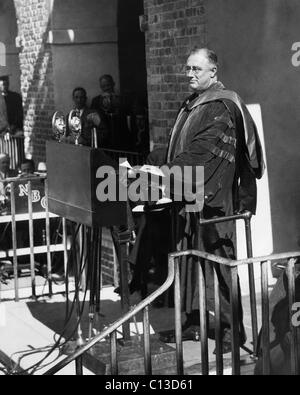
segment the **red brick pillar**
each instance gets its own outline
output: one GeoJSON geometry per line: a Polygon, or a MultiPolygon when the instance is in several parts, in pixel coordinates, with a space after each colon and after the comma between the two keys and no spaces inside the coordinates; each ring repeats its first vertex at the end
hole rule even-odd
{"type": "Polygon", "coordinates": [[[144,0],[145,14],[147,20],[146,27],[146,48],[147,64],[149,111],[150,131],[150,136],[151,146],[157,147],[167,143],[169,133],[175,119],[179,107],[183,100],[188,94],[186,77],[184,76],[183,69],[189,51],[195,46],[204,46],[206,43],[204,0],[144,0]]]}

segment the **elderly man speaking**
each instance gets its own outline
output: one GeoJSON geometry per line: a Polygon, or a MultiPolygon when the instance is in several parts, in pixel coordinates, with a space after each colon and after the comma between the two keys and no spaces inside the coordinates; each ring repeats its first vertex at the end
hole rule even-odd
{"type": "MultiPolygon", "coordinates": [[[[193,248],[231,259],[235,259],[236,244],[235,225],[233,221],[199,226],[199,217],[206,219],[229,215],[246,210],[256,213],[256,178],[261,178],[264,168],[261,147],[255,124],[241,99],[235,92],[227,90],[217,78],[218,64],[217,54],[206,48],[193,49],[187,60],[185,72],[192,94],[183,104],[177,117],[170,139],[167,155],[167,166],[204,166],[204,205],[201,213],[186,212],[183,204],[178,210],[178,218],[181,229],[177,241],[180,250],[193,248]]],[[[183,305],[187,318],[183,326],[183,340],[196,340],[199,332],[199,299],[197,265],[191,258],[181,264],[181,278],[183,305]]],[[[231,351],[230,304],[230,273],[227,267],[219,265],[217,269],[220,286],[221,324],[223,335],[223,353],[231,351]]],[[[214,325],[214,285],[213,268],[208,262],[204,262],[207,298],[207,322],[210,330],[214,325]]],[[[242,319],[242,307],[240,302],[240,344],[244,344],[246,339],[242,319]]],[[[174,330],[161,334],[161,340],[168,342],[175,342],[174,330]]]]}

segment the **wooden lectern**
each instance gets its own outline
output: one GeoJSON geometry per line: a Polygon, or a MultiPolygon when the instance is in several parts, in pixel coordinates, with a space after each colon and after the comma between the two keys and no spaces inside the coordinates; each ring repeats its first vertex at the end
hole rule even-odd
{"type": "Polygon", "coordinates": [[[113,169],[118,170],[118,164],[101,150],[88,147],[49,141],[46,146],[47,162],[47,174],[49,190],[49,210],[58,215],[78,223],[84,224],[91,227],[98,226],[103,226],[107,227],[117,225],[127,225],[127,220],[126,201],[114,201],[100,202],[97,197],[96,192],[98,184],[104,179],[96,178],[97,169],[101,166],[109,166],[113,169]]]}
{"type": "MultiPolygon", "coordinates": [[[[100,314],[101,250],[102,227],[127,226],[127,201],[118,201],[118,196],[108,201],[100,202],[97,196],[97,186],[105,179],[97,177],[97,170],[102,166],[110,166],[111,170],[117,173],[119,165],[101,150],[84,146],[49,141],[46,145],[49,211],[62,217],[87,227],[88,242],[86,247],[90,289],[90,311],[95,308],[92,299],[96,299],[96,312],[100,314]]],[[[120,253],[118,257],[120,267],[121,299],[123,312],[129,311],[129,297],[127,269],[124,264],[124,253],[120,253]]],[[[127,328],[123,327],[124,335],[129,336],[129,324],[125,324],[127,328]]],[[[77,274],[77,286],[79,287],[80,268],[77,274]]],[[[118,192],[118,177],[114,177],[117,184],[115,188],[118,192]]],[[[125,246],[117,249],[123,251],[125,246]]]]}

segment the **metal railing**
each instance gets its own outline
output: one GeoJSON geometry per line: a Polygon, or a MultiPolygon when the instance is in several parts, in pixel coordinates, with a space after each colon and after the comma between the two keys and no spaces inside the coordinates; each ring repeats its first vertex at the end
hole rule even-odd
{"type": "MultiPolygon", "coordinates": [[[[206,225],[220,223],[224,222],[233,221],[243,220],[244,224],[246,244],[246,248],[247,258],[253,257],[252,235],[251,228],[251,222],[252,214],[249,210],[240,214],[229,216],[210,219],[202,219],[199,224],[203,226],[206,225]]],[[[254,269],[253,264],[249,263],[248,268],[249,291],[250,301],[251,318],[254,355],[256,354],[258,339],[258,327],[257,314],[256,293],[255,286],[254,269]]]]}
{"type": "Polygon", "coordinates": [[[168,272],[168,276],[163,285],[133,308],[127,313],[108,327],[101,333],[97,335],[85,345],[81,347],[73,354],[61,361],[55,366],[43,374],[46,375],[53,375],[75,360],[76,362],[76,374],[83,375],[83,366],[82,355],[89,350],[96,344],[109,336],[110,337],[111,351],[111,372],[114,376],[118,374],[117,343],[117,332],[120,327],[141,311],[143,311],[143,322],[144,344],[144,358],[145,374],[150,375],[152,374],[152,367],[150,345],[149,309],[149,305],[170,288],[174,281],[174,263],[169,261],[168,272]]]}
{"type": "Polygon", "coordinates": [[[24,143],[24,136],[14,136],[8,133],[7,133],[2,136],[0,136],[0,153],[5,153],[9,155],[10,159],[10,168],[15,169],[16,169],[25,158],[24,143]]]}
{"type": "MultiPolygon", "coordinates": [[[[203,259],[214,266],[215,330],[216,354],[216,373],[221,376],[224,371],[222,350],[221,313],[219,281],[217,274],[217,265],[225,265],[230,271],[231,281],[230,294],[231,316],[231,357],[232,375],[239,375],[241,371],[239,325],[238,267],[244,265],[261,264],[262,322],[263,374],[270,374],[269,309],[268,268],[266,263],[286,259],[288,263],[289,293],[289,304],[290,320],[292,316],[292,306],[295,300],[295,275],[294,271],[296,258],[300,257],[300,252],[293,252],[278,254],[235,261],[213,255],[202,251],[189,250],[182,252],[174,253],[169,255],[169,271],[167,280],[161,287],[141,302],[125,315],[116,321],[86,344],[77,350],[73,355],[69,356],[45,373],[45,375],[53,375],[72,362],[76,360],[76,374],[83,375],[83,365],[82,356],[95,345],[109,336],[111,347],[111,374],[118,375],[117,336],[117,329],[141,311],[143,311],[144,349],[144,363],[146,375],[152,375],[152,367],[150,345],[149,314],[149,305],[158,297],[174,284],[176,356],[178,376],[184,374],[182,338],[181,307],[180,278],[180,263],[182,257],[192,256],[197,259],[198,265],[199,287],[200,327],[201,351],[201,372],[204,376],[209,374],[208,337],[208,330],[206,320],[206,289],[203,259]]],[[[292,374],[298,374],[298,368],[297,363],[298,359],[296,343],[297,335],[296,329],[291,325],[292,336],[291,349],[291,358],[292,374]]]]}
{"type": "MultiPolygon", "coordinates": [[[[68,257],[67,228],[66,219],[61,218],[62,235],[62,239],[59,244],[51,242],[50,219],[55,218],[60,219],[57,215],[49,212],[48,205],[48,185],[47,178],[42,176],[32,176],[24,178],[20,177],[16,178],[8,178],[2,182],[9,186],[9,195],[8,212],[4,215],[0,215],[0,224],[11,224],[11,248],[7,249],[2,249],[0,244],[0,262],[12,259],[13,269],[14,287],[15,301],[19,301],[19,274],[20,266],[17,259],[22,256],[29,256],[30,262],[31,289],[32,297],[36,299],[36,277],[35,254],[46,254],[47,264],[47,271],[46,278],[50,297],[53,293],[52,268],[52,253],[63,252],[64,270],[66,272],[67,261],[68,257]],[[33,207],[33,183],[43,182],[45,191],[44,204],[44,210],[34,212],[33,207]],[[19,248],[17,240],[17,223],[22,222],[28,223],[29,247],[19,248]],[[21,183],[26,184],[27,189],[22,188],[22,194],[27,196],[27,204],[28,210],[24,213],[17,213],[16,200],[18,191],[16,186],[21,183]],[[45,241],[43,245],[35,245],[34,220],[45,220],[44,224],[45,234],[45,241]]],[[[9,232],[8,227],[4,231],[9,232]]],[[[1,299],[1,287],[0,289],[0,301],[1,299]]]]}
{"type": "Polygon", "coordinates": [[[276,262],[284,260],[287,261],[285,265],[287,277],[288,309],[289,327],[291,338],[289,350],[290,358],[290,372],[292,375],[296,375],[300,374],[299,367],[299,347],[297,327],[293,325],[293,315],[294,313],[293,306],[296,301],[296,275],[295,266],[300,257],[300,251],[269,255],[264,257],[253,258],[240,260],[234,263],[237,266],[253,264],[260,264],[261,282],[261,299],[262,307],[261,314],[262,318],[261,339],[262,363],[262,374],[267,375],[271,374],[271,367],[272,369],[270,354],[271,349],[270,334],[270,312],[269,289],[269,266],[272,262],[276,262]]]}
{"type": "MultiPolygon", "coordinates": [[[[156,298],[166,290],[164,283],[162,292],[161,288],[155,293],[151,295],[129,313],[125,314],[123,318],[117,321],[106,331],[86,346],[78,352],[81,355],[99,341],[105,338],[109,334],[113,340],[116,336],[115,330],[120,326],[129,321],[132,317],[151,303],[156,298]]],[[[229,221],[236,221],[240,219],[244,220],[245,224],[245,229],[247,244],[247,251],[248,257],[252,255],[251,226],[251,213],[247,212],[246,213],[225,217],[216,218],[207,220],[201,220],[200,226],[202,226],[213,223],[217,223],[229,221]]],[[[254,350],[256,350],[257,342],[257,320],[256,301],[253,265],[249,263],[248,267],[251,308],[251,313],[253,328],[253,336],[254,350]]],[[[149,325],[144,328],[144,333],[146,333],[145,346],[145,361],[148,361],[145,365],[145,373],[149,372],[149,360],[148,350],[149,346],[147,338],[149,330],[149,325]]],[[[179,343],[177,349],[181,348],[181,352],[179,352],[177,360],[178,364],[178,373],[183,374],[182,361],[182,347],[179,343]]],[[[218,371],[221,372],[221,343],[217,339],[216,346],[217,344],[218,365],[218,371]]],[[[175,266],[169,262],[169,275],[166,283],[170,282],[174,272],[175,266]]],[[[200,305],[204,306],[205,297],[203,287],[200,286],[200,305]]],[[[114,364],[116,363],[116,349],[115,344],[112,344],[112,353],[114,364]]],[[[226,264],[231,261],[218,257],[216,257],[218,263],[226,264]]],[[[180,309],[175,308],[175,320],[177,324],[180,314],[180,309]]],[[[175,304],[179,297],[180,291],[175,285],[175,304]]],[[[144,323],[149,321],[148,312],[144,311],[144,323]]],[[[202,366],[204,366],[203,372],[208,373],[208,362],[202,366]]],[[[203,356],[204,361],[207,352],[205,347],[202,348],[203,356]]],[[[199,279],[199,283],[203,285],[204,278],[203,276],[199,279]]],[[[177,277],[178,273],[176,271],[175,280],[176,285],[178,280],[177,277]]],[[[82,361],[77,361],[76,366],[79,367],[82,361]]],[[[65,361],[67,365],[72,358],[65,361]]],[[[175,224],[173,219],[173,229],[175,229],[175,224]]],[[[79,375],[82,370],[82,366],[79,370],[79,375]]],[[[185,254],[187,254],[187,252],[177,254],[185,254]]],[[[54,370],[49,372],[54,374],[54,370]]],[[[115,372],[116,368],[111,370],[115,372]]],[[[203,319],[201,324],[203,327],[203,319]]],[[[207,340],[207,332],[206,334],[206,342],[207,340]]]]}
{"type": "Polygon", "coordinates": [[[175,295],[176,301],[175,306],[177,347],[179,357],[179,361],[182,366],[181,331],[181,317],[180,313],[181,307],[179,271],[179,258],[190,255],[198,258],[199,278],[200,329],[202,374],[205,375],[209,374],[208,345],[208,339],[205,315],[206,313],[206,292],[203,263],[199,260],[204,259],[211,262],[214,266],[215,326],[216,352],[216,370],[219,375],[223,373],[223,357],[221,351],[222,340],[221,327],[221,314],[219,280],[217,274],[217,265],[224,265],[230,269],[231,283],[230,291],[231,321],[232,375],[239,375],[241,372],[240,349],[239,324],[240,320],[239,314],[238,267],[245,265],[261,264],[261,286],[262,308],[262,342],[263,374],[270,374],[271,363],[270,358],[270,344],[269,329],[270,325],[269,308],[268,263],[284,259],[288,261],[289,303],[289,313],[291,326],[292,340],[290,349],[291,357],[292,374],[298,374],[298,368],[297,363],[298,359],[297,352],[297,333],[296,328],[292,326],[292,306],[295,301],[295,266],[296,258],[300,258],[300,252],[291,252],[260,257],[251,258],[235,261],[219,257],[200,251],[191,250],[187,251],[171,254],[170,259],[175,266],[175,295]]]}

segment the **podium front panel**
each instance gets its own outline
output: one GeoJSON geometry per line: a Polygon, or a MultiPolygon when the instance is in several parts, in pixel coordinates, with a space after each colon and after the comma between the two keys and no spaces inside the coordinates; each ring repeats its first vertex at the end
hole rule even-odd
{"type": "Polygon", "coordinates": [[[47,174],[49,189],[49,210],[54,213],[70,220],[90,226],[102,226],[123,225],[127,225],[127,215],[126,202],[111,201],[99,202],[96,195],[97,186],[102,180],[96,178],[96,172],[100,166],[110,166],[117,169],[117,164],[101,150],[88,147],[49,141],[46,146],[47,160],[47,174]]]}

